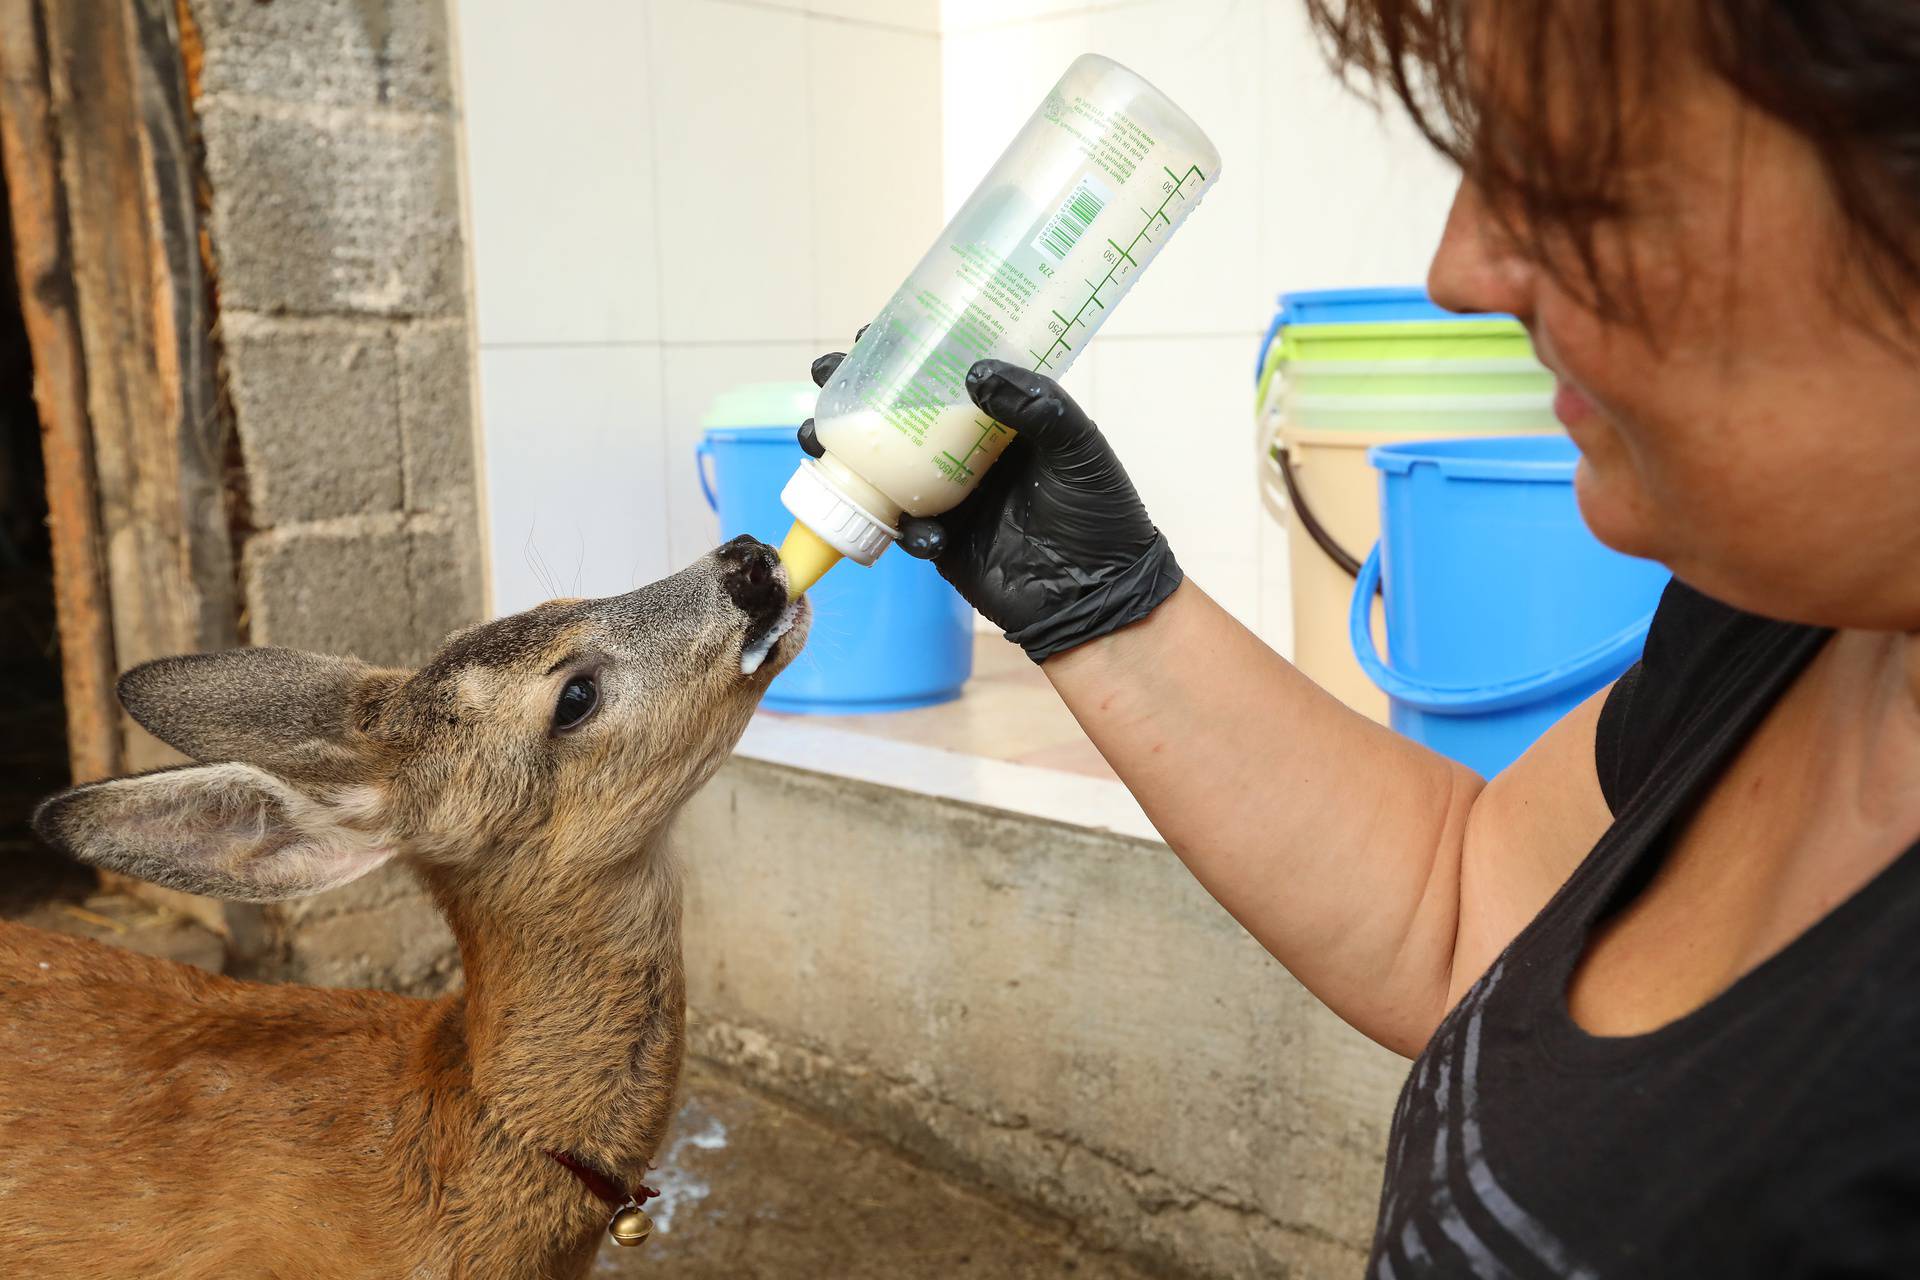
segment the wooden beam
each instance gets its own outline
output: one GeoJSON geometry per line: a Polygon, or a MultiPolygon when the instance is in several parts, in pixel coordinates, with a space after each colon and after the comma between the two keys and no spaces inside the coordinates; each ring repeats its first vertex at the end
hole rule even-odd
{"type": "Polygon", "coordinates": [[[23,316],[32,353],[35,399],[41,424],[70,764],[75,781],[96,780],[123,771],[119,709],[112,690],[117,673],[87,407],[87,380],[70,265],[68,236],[42,24],[36,0],[0,0],[0,163],[4,163],[23,316]]]}
{"type": "Polygon", "coordinates": [[[176,397],[171,405],[179,483],[178,495],[189,580],[194,584],[198,609],[193,623],[196,650],[223,648],[239,644],[239,608],[225,472],[232,418],[218,391],[217,314],[204,216],[210,201],[193,114],[181,21],[188,11],[184,0],[132,0],[142,139],[158,248],[165,258],[164,278],[155,281],[162,343],[158,351],[164,381],[176,397]]]}
{"type": "MultiPolygon", "coordinates": [[[[40,0],[70,239],[70,261],[86,370],[87,402],[112,612],[115,655],[122,669],[158,656],[230,646],[237,642],[231,548],[223,496],[224,425],[214,396],[211,310],[200,260],[195,164],[174,11],[169,0],[40,0]]],[[[145,769],[178,759],[129,720],[122,720],[124,766],[145,769]]]]}
{"type": "MultiPolygon", "coordinates": [[[[201,255],[198,169],[174,0],[0,0],[0,131],[4,136],[14,205],[18,264],[47,449],[62,641],[75,776],[82,779],[176,763],[181,758],[126,717],[111,696],[116,672],[155,657],[231,646],[237,642],[234,574],[224,491],[225,423],[216,393],[213,302],[201,255]]],[[[232,932],[259,912],[137,884],[137,890],[232,932]]]]}

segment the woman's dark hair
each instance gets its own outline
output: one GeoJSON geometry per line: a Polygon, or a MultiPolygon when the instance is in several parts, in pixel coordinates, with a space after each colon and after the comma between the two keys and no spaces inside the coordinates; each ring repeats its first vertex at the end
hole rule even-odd
{"type": "Polygon", "coordinates": [[[1635,114],[1658,100],[1661,78],[1676,52],[1695,54],[1755,106],[1809,138],[1822,158],[1854,244],[1887,269],[1870,275],[1886,301],[1905,311],[1920,288],[1920,4],[1912,0],[1307,0],[1339,66],[1363,73],[1402,99],[1423,132],[1506,211],[1516,232],[1539,250],[1542,227],[1570,231],[1591,283],[1598,287],[1592,231],[1622,204],[1622,143],[1635,114]],[[1498,30],[1469,31],[1482,16],[1498,30]],[[1485,100],[1498,83],[1499,103],[1485,100]]]}

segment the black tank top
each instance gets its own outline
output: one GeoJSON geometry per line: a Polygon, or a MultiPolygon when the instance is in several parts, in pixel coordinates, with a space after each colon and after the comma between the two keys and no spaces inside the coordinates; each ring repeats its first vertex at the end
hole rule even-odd
{"type": "Polygon", "coordinates": [[[1619,682],[1603,710],[1595,743],[1599,778],[1616,820],[1582,865],[1444,1020],[1411,1071],[1396,1108],[1369,1275],[1379,1280],[1425,1277],[1920,1277],[1920,854],[1914,847],[1805,933],[1702,1008],[1645,1036],[1592,1037],[1571,1020],[1564,995],[1593,924],[1631,899],[1657,870],[1672,831],[1831,633],[1745,615],[1677,584],[1663,598],[1641,663],[1619,682]]]}

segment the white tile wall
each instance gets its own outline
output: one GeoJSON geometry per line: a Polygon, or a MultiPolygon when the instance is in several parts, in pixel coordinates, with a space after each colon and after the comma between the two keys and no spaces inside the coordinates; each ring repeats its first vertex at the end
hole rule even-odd
{"type": "Polygon", "coordinates": [[[938,0],[575,0],[566,23],[504,0],[455,0],[464,114],[496,613],[524,607],[555,592],[619,591],[703,553],[720,535],[693,472],[700,419],[717,393],[744,382],[804,380],[813,355],[846,347],[926,247],[942,222],[938,0]]]}
{"type": "Polygon", "coordinates": [[[1290,660],[1294,658],[1293,616],[1287,528],[1272,516],[1261,519],[1257,574],[1259,596],[1256,631],[1268,645],[1290,660]]]}
{"type": "Polygon", "coordinates": [[[480,351],[480,382],[485,413],[494,609],[500,613],[516,611],[556,596],[616,594],[658,578],[670,568],[668,548],[661,534],[668,458],[660,435],[649,428],[659,412],[662,388],[660,349],[656,343],[624,346],[497,347],[480,351]]]}
{"type": "MultiPolygon", "coordinates": [[[[942,38],[943,217],[951,217],[1072,61],[1091,47],[1094,23],[1079,5],[1070,10],[1016,25],[951,31],[942,38]]],[[[958,7],[948,0],[948,15],[958,7]]]]}
{"type": "Polygon", "coordinates": [[[937,35],[940,29],[939,0],[736,0],[741,3],[760,3],[797,10],[817,16],[845,19],[865,24],[937,35]]]}
{"type": "Polygon", "coordinates": [[[1457,179],[1453,171],[1415,132],[1394,104],[1382,113],[1342,86],[1327,68],[1310,31],[1303,4],[1279,4],[1271,7],[1265,60],[1273,93],[1259,155],[1248,158],[1262,181],[1263,228],[1258,275],[1276,288],[1298,289],[1423,281],[1457,179]]]}
{"type": "Polygon", "coordinates": [[[746,383],[808,381],[809,362],[828,348],[806,341],[797,342],[666,346],[663,351],[665,484],[669,555],[674,565],[685,564],[716,545],[722,532],[700,489],[696,473],[694,451],[701,437],[701,419],[716,396],[726,389],[746,383]]]}
{"type": "Polygon", "coordinates": [[[1192,116],[1222,155],[1222,172],[1216,184],[1103,330],[1113,334],[1226,334],[1261,329],[1271,314],[1275,286],[1257,270],[1257,249],[1263,213],[1260,153],[1271,114],[1272,89],[1263,54],[1269,10],[1279,7],[1266,0],[1155,0],[1093,16],[1091,48],[1135,69],[1192,116]]]}
{"type": "Polygon", "coordinates": [[[653,0],[653,42],[647,53],[660,124],[655,133],[662,278],[662,331],[669,341],[775,340],[811,333],[816,280],[812,180],[816,171],[808,121],[807,17],[796,11],[696,0],[653,0]]]}
{"type": "Polygon", "coordinates": [[[1254,490],[1245,337],[1126,336],[1103,334],[1065,379],[1108,436],[1187,574],[1248,626],[1260,628],[1260,514],[1254,490]],[[1079,388],[1080,364],[1092,363],[1090,388],[1079,388]]]}
{"type": "Polygon", "coordinates": [[[1157,84],[1200,121],[1223,153],[1223,179],[1066,380],[1110,432],[1193,577],[1274,643],[1288,636],[1284,535],[1256,497],[1250,420],[1253,353],[1279,289],[1419,280],[1442,220],[1452,180],[1410,128],[1350,95],[1326,68],[1299,5],[1259,0],[580,0],[566,24],[502,0],[457,0],[497,610],[521,607],[548,591],[528,548],[561,590],[618,590],[702,552],[719,533],[699,495],[690,453],[712,396],[735,383],[803,378],[812,355],[841,348],[884,300],[1064,68],[1084,51],[1107,52],[1157,84]]]}
{"type": "Polygon", "coordinates": [[[1030,21],[1118,8],[1146,2],[1146,0],[940,0],[942,30],[949,36],[996,28],[1019,28],[1030,21]]]}
{"type": "Polygon", "coordinates": [[[471,193],[472,239],[478,250],[477,328],[481,344],[651,341],[659,339],[658,239],[653,200],[652,111],[645,62],[647,9],[613,0],[592,4],[586,22],[558,22],[540,6],[501,0],[457,0],[464,70],[467,167],[471,193]]]}
{"type": "Polygon", "coordinates": [[[923,254],[944,223],[940,192],[941,98],[940,42],[936,36],[844,23],[816,22],[809,26],[807,52],[812,97],[810,127],[814,161],[812,210],[817,262],[811,333],[843,335],[835,341],[841,346],[876,314],[923,254]]]}

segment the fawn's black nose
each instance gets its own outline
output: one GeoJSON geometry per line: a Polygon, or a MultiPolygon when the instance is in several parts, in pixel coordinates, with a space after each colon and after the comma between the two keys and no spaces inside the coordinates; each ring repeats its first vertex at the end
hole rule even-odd
{"type": "Polygon", "coordinates": [[[765,621],[778,614],[787,605],[788,593],[779,573],[780,563],[774,548],[744,534],[723,545],[718,553],[723,565],[723,585],[730,599],[743,611],[756,621],[765,621]]]}

